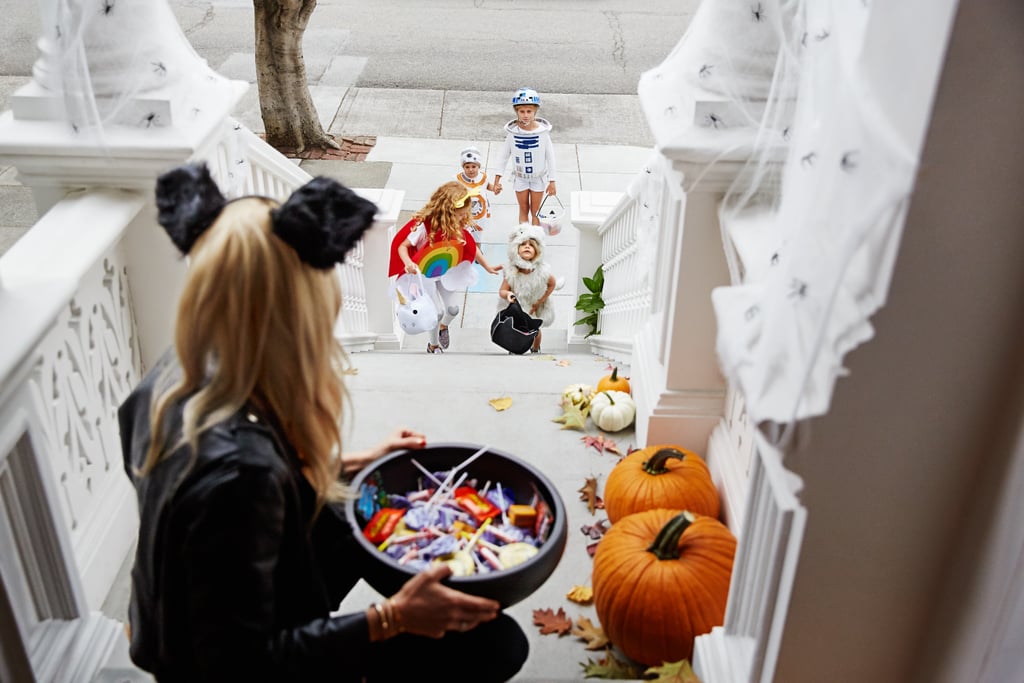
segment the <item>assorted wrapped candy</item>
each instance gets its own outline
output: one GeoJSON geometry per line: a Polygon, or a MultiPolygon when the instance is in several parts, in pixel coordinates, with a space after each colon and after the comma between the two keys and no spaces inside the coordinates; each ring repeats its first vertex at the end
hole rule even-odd
{"type": "Polygon", "coordinates": [[[535,488],[530,500],[516,500],[514,492],[498,483],[492,489],[489,481],[481,487],[464,472],[455,480],[456,474],[470,462],[472,458],[448,472],[429,472],[412,458],[412,463],[425,474],[416,490],[401,492],[384,491],[379,476],[372,476],[361,485],[357,509],[364,522],[363,533],[367,540],[398,563],[418,571],[439,562],[452,566],[454,576],[481,574],[507,569],[530,560],[546,540],[553,521],[552,513],[535,488]]]}

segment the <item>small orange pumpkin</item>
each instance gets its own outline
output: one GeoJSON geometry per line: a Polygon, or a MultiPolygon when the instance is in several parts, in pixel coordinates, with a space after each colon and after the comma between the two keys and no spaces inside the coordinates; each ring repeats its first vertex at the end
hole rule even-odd
{"type": "Polygon", "coordinates": [[[689,510],[697,514],[718,518],[720,511],[719,493],[711,477],[709,468],[701,457],[693,452],[675,445],[655,445],[634,451],[620,461],[609,473],[604,490],[604,503],[609,519],[613,524],[627,515],[654,508],[689,510]]]}
{"type": "Polygon", "coordinates": [[[594,557],[592,580],[596,614],[607,637],[625,654],[636,661],[651,666],[692,658],[695,638],[723,624],[737,541],[728,528],[715,519],[676,510],[656,509],[628,516],[612,526],[598,543],[594,557]]]}
{"type": "Polygon", "coordinates": [[[625,393],[631,393],[630,384],[627,378],[618,376],[618,368],[616,365],[610,374],[603,377],[597,382],[597,392],[612,390],[621,391],[625,393]]]}

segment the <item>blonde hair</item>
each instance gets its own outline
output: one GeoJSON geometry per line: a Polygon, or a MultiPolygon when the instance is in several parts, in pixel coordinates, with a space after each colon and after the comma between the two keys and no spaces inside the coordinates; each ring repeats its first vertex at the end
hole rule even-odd
{"type": "MultiPolygon", "coordinates": [[[[340,482],[341,418],[346,393],[343,381],[346,358],[332,331],[341,306],[341,290],[333,270],[318,270],[301,262],[295,250],[272,233],[270,211],[278,205],[267,198],[249,197],[228,203],[210,228],[199,238],[190,252],[191,262],[177,312],[174,342],[183,375],[175,384],[155,393],[151,411],[153,436],[141,473],[148,473],[173,449],[186,441],[191,447],[194,460],[201,433],[235,414],[250,400],[260,409],[271,411],[299,456],[305,474],[316,491],[319,502],[341,500],[348,492],[340,482]],[[171,445],[163,432],[165,414],[184,398],[182,440],[171,445]]],[[[170,384],[168,372],[158,386],[170,384]]]]}
{"type": "Polygon", "coordinates": [[[457,181],[450,181],[437,188],[425,206],[414,215],[415,219],[429,221],[430,228],[427,232],[428,243],[433,243],[435,234],[439,236],[441,240],[451,240],[464,243],[465,239],[462,229],[470,222],[469,213],[461,216],[456,212],[460,209],[455,205],[461,201],[469,202],[469,192],[466,187],[457,181]]]}

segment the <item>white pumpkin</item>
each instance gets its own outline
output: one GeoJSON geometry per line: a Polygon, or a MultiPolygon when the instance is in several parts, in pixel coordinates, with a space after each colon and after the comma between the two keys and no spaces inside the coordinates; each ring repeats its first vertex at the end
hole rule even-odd
{"type": "Polygon", "coordinates": [[[628,427],[634,422],[636,411],[636,405],[630,394],[615,390],[601,391],[594,395],[590,402],[590,418],[599,429],[608,432],[618,432],[628,427]]]}
{"type": "Polygon", "coordinates": [[[561,401],[562,407],[575,406],[581,409],[585,415],[594,392],[593,387],[589,385],[580,383],[575,383],[567,386],[563,391],[561,401]]]}

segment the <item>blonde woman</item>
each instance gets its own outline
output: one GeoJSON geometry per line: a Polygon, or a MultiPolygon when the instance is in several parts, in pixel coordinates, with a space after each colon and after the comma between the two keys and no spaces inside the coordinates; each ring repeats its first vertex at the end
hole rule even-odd
{"type": "Polygon", "coordinates": [[[439,567],[418,574],[392,596],[358,613],[331,615],[360,577],[354,566],[355,544],[336,504],[346,493],[342,479],[388,451],[425,445],[423,434],[398,428],[374,450],[351,454],[341,451],[340,422],[346,397],[342,376],[344,356],[332,333],[342,298],[333,269],[372,223],[376,207],[330,179],[317,178],[295,192],[283,205],[259,196],[225,202],[204,165],[189,165],[162,175],[157,186],[158,219],[190,264],[176,319],[174,346],[118,410],[126,469],[139,494],[140,530],[132,580],[130,619],[132,659],[159,681],[347,681],[412,680],[434,661],[459,662],[478,678],[493,671],[494,680],[507,680],[521,667],[528,649],[523,631],[492,602],[441,585],[451,568],[439,567]]]}
{"type": "Polygon", "coordinates": [[[397,259],[393,258],[390,275],[399,274],[400,278],[421,273],[436,282],[436,289],[441,301],[442,316],[437,328],[431,331],[427,347],[428,354],[441,353],[449,348],[450,334],[448,327],[459,311],[457,294],[475,284],[477,278],[471,264],[476,260],[489,274],[497,274],[503,266],[492,267],[488,264],[470,232],[472,200],[477,194],[457,181],[450,181],[437,188],[428,202],[395,237],[397,256],[406,275],[400,275],[397,259]],[[444,257],[432,261],[435,246],[439,246],[444,241],[458,246],[447,249],[444,257]],[[453,263],[449,254],[459,252],[463,259],[453,263]]]}

